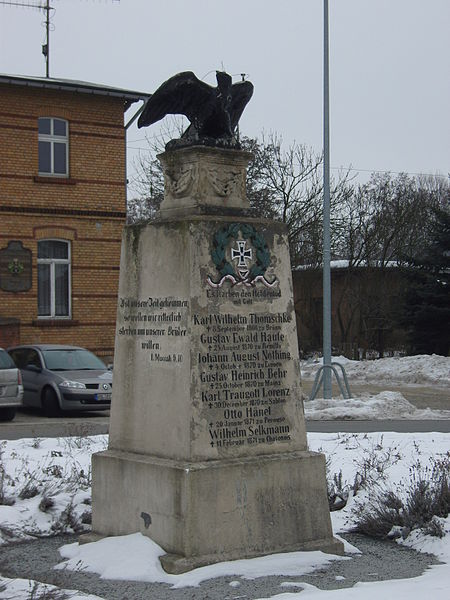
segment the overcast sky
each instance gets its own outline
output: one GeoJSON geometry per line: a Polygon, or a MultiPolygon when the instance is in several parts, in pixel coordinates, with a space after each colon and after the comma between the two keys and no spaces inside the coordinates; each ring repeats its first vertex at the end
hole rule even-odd
{"type": "MultiPolygon", "coordinates": [[[[255,86],[255,92],[241,119],[241,134],[257,137],[263,131],[280,133],[287,144],[293,140],[322,151],[322,128],[323,0],[113,0],[51,0],[53,11],[50,45],[50,76],[83,80],[152,93],[163,81],[179,71],[191,70],[210,84],[215,84],[214,70],[223,68],[240,80],[239,73],[246,73],[255,86]]],[[[449,174],[450,167],[450,0],[330,0],[330,63],[331,163],[333,168],[353,166],[367,176],[366,171],[380,170],[449,174]]],[[[45,38],[44,15],[41,11],[0,5],[0,73],[45,76],[45,64],[40,48],[45,38]]],[[[130,148],[144,148],[143,131],[131,128],[128,135],[130,148]]],[[[44,0],[10,0],[19,2],[44,4],[44,0]]],[[[134,111],[133,107],[127,112],[127,121],[134,111]]],[[[158,124],[149,131],[157,134],[158,124]]]]}

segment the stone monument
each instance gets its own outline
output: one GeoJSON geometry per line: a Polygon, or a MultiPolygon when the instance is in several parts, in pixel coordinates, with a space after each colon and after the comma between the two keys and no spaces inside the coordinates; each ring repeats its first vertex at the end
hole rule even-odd
{"type": "Polygon", "coordinates": [[[333,538],[327,498],[324,456],[307,450],[287,234],[284,224],[251,217],[245,193],[246,168],[252,154],[240,150],[233,132],[225,128],[212,144],[210,134],[198,134],[202,126],[192,117],[188,139],[170,144],[160,158],[164,169],[165,195],[157,220],[125,228],[122,243],[109,449],[93,456],[93,534],[88,538],[141,532],[162,546],[167,554],[160,559],[166,572],[177,573],[214,562],[301,549],[343,553],[342,543],[333,538]]]}

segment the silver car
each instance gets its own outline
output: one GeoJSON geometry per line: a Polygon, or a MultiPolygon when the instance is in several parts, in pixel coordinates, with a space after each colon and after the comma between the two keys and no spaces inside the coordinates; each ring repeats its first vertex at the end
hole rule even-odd
{"type": "Polygon", "coordinates": [[[17,408],[22,407],[23,390],[21,374],[19,369],[18,369],[9,355],[5,350],[0,348],[0,421],[11,421],[15,416],[17,408]]]}
{"type": "Polygon", "coordinates": [[[61,411],[86,410],[106,410],[110,408],[112,388],[112,373],[99,358],[86,349],[74,346],[46,344],[35,344],[12,347],[7,350],[9,354],[21,372],[24,391],[22,403],[26,406],[42,408],[48,416],[57,416],[61,411]]]}

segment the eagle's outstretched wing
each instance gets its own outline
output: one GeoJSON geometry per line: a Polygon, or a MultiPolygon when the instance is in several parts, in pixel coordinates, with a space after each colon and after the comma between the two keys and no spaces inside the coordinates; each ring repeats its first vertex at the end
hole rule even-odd
{"type": "Polygon", "coordinates": [[[233,132],[236,127],[243,111],[252,96],[254,87],[252,83],[248,81],[243,81],[232,85],[231,90],[231,97],[232,95],[231,105],[229,110],[230,114],[231,128],[233,132]]]}
{"type": "Polygon", "coordinates": [[[162,84],[148,100],[142,113],[139,118],[138,123],[138,128],[150,125],[158,121],[168,114],[183,114],[192,122],[198,117],[200,113],[213,103],[215,96],[215,88],[198,79],[193,72],[187,71],[178,74],[172,77],[162,84]]]}

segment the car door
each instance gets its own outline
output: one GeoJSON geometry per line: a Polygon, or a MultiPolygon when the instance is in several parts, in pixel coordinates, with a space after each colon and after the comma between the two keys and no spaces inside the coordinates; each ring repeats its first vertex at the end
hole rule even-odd
{"type": "Polygon", "coordinates": [[[17,348],[9,352],[16,365],[21,369],[22,380],[24,393],[23,398],[23,405],[40,407],[39,391],[41,386],[40,381],[41,377],[42,365],[38,352],[32,348],[17,348]]]}
{"type": "Polygon", "coordinates": [[[0,349],[0,405],[16,401],[18,390],[18,373],[14,363],[8,354],[2,349],[0,349]]]}

